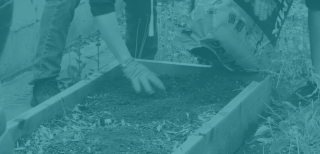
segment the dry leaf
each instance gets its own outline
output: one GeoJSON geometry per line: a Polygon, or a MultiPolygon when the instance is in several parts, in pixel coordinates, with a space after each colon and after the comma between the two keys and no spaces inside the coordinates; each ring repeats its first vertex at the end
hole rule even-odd
{"type": "Polygon", "coordinates": [[[122,126],[126,126],[124,125],[126,124],[123,118],[121,121],[122,126]]]}
{"type": "Polygon", "coordinates": [[[167,138],[167,141],[171,141],[171,140],[170,136],[166,133],[164,133],[167,138]]]}
{"type": "Polygon", "coordinates": [[[203,116],[199,115],[198,118],[200,121],[205,122],[206,121],[203,116]]]}
{"type": "Polygon", "coordinates": [[[272,138],[258,138],[257,141],[262,143],[265,144],[271,144],[273,140],[272,138]]]}
{"type": "Polygon", "coordinates": [[[262,126],[258,128],[258,129],[254,135],[256,137],[262,135],[266,133],[270,130],[267,126],[263,125],[262,126]]]}
{"type": "Polygon", "coordinates": [[[110,125],[112,122],[112,120],[110,119],[106,119],[104,120],[107,125],[110,125]]]}

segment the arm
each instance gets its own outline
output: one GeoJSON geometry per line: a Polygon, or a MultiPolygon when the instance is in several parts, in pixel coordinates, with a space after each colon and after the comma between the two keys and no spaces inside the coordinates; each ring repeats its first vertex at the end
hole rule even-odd
{"type": "Polygon", "coordinates": [[[136,92],[140,92],[143,87],[146,92],[150,94],[154,93],[152,86],[151,88],[151,83],[160,89],[165,90],[165,88],[163,84],[156,75],[143,65],[139,63],[132,58],[130,53],[125,44],[123,39],[122,39],[117,18],[114,7],[115,0],[106,0],[101,3],[101,0],[91,0],[90,2],[91,6],[91,10],[100,31],[103,39],[106,43],[115,57],[119,62],[126,77],[130,79],[134,89],[136,92]]]}
{"type": "Polygon", "coordinates": [[[99,29],[101,33],[103,39],[106,43],[115,57],[119,62],[120,64],[131,58],[131,56],[121,36],[121,35],[115,11],[111,13],[105,14],[104,15],[96,16],[95,19],[97,21],[99,29]]]}

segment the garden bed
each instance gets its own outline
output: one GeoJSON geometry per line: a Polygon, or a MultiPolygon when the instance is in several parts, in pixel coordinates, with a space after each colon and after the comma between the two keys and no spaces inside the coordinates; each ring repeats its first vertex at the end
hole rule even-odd
{"type": "Polygon", "coordinates": [[[196,144],[204,142],[203,146],[209,144],[221,135],[227,135],[219,129],[222,129],[230,134],[240,134],[234,135],[239,143],[229,141],[230,135],[208,148],[202,148],[204,154],[216,149],[225,150],[224,142],[231,142],[235,145],[229,149],[236,150],[242,142],[248,127],[255,125],[257,119],[265,107],[263,103],[268,103],[269,89],[269,79],[260,78],[259,82],[250,83],[253,79],[253,75],[239,75],[224,73],[215,68],[202,67],[198,65],[186,65],[180,64],[143,61],[149,68],[156,72],[161,72],[160,76],[167,88],[165,92],[158,91],[155,95],[136,94],[131,87],[130,81],[121,76],[120,69],[116,66],[108,69],[106,73],[88,81],[81,82],[65,91],[69,94],[54,101],[57,97],[49,100],[25,114],[11,121],[9,128],[16,138],[29,134],[40,125],[37,131],[19,140],[18,153],[33,153],[39,151],[43,153],[173,153],[195,153],[194,149],[202,147],[196,144]],[[86,97],[84,102],[76,106],[71,113],[61,118],[56,118],[50,121],[55,115],[63,113],[57,109],[62,108],[67,112],[73,105],[77,104],[84,93],[93,93],[86,97]],[[95,83],[93,87],[101,86],[97,91],[85,92],[90,83],[95,83]],[[237,126],[237,131],[230,127],[230,122],[237,126]],[[57,113],[46,113],[54,107],[57,113]],[[222,132],[213,136],[212,132],[218,131],[222,132]],[[114,80],[100,79],[104,76],[114,80]],[[206,141],[207,136],[211,136],[209,142],[206,141]],[[47,116],[39,118],[41,114],[47,116]],[[62,101],[63,106],[59,105],[62,101]],[[44,124],[38,121],[46,122],[44,124]]]}

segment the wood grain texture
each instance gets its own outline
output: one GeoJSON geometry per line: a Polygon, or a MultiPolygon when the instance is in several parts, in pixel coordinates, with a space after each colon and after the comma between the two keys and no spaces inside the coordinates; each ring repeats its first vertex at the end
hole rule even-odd
{"type": "Polygon", "coordinates": [[[73,110],[74,106],[78,104],[88,95],[94,92],[98,88],[100,83],[104,80],[111,80],[117,76],[121,73],[117,63],[112,63],[106,67],[99,73],[94,74],[87,79],[79,82],[73,86],[63,91],[57,95],[53,97],[39,105],[29,110],[15,118],[7,122],[7,131],[11,133],[14,140],[16,140],[23,136],[31,133],[38,128],[41,124],[50,120],[56,117],[56,116],[60,116],[73,110]]]}
{"type": "Polygon", "coordinates": [[[260,114],[261,116],[266,109],[270,101],[271,88],[270,77],[268,77],[262,82],[253,82],[247,87],[214,117],[210,121],[206,123],[193,135],[188,137],[187,141],[173,152],[172,154],[233,154],[244,142],[252,134],[253,134],[258,125],[258,121],[261,120],[260,114]]]}
{"type": "MultiPolygon", "coordinates": [[[[265,108],[263,103],[269,103],[270,87],[270,79],[268,78],[261,82],[253,82],[213,118],[206,125],[199,129],[198,133],[199,135],[190,136],[188,139],[174,154],[198,154],[221,153],[226,154],[236,150],[241,144],[246,137],[250,128],[254,128],[258,119],[257,114],[260,114],[265,108]],[[229,148],[231,144],[233,148],[229,148]]],[[[75,105],[80,103],[86,96],[95,91],[104,80],[111,80],[122,74],[121,70],[117,62],[114,62],[102,70],[102,73],[98,73],[91,76],[86,80],[80,82],[48,100],[36,107],[31,109],[8,122],[7,131],[11,133],[14,140],[18,140],[22,136],[30,134],[38,128],[41,124],[71,111],[75,105]]],[[[201,72],[202,71],[215,71],[219,76],[220,74],[232,78],[241,78],[242,76],[236,73],[227,72],[225,75],[220,69],[215,67],[211,68],[207,66],[166,62],[159,62],[144,60],[137,60],[153,71],[160,74],[177,75],[187,75],[201,72]]],[[[254,80],[255,75],[245,75],[246,79],[254,80]]]]}
{"type": "Polygon", "coordinates": [[[228,78],[236,79],[240,79],[246,81],[251,81],[255,80],[260,82],[264,79],[263,75],[262,75],[258,73],[247,73],[233,72],[226,69],[221,63],[217,62],[213,63],[212,67],[208,66],[209,65],[188,64],[183,63],[167,62],[159,61],[141,60],[137,60],[156,73],[160,74],[165,73],[169,75],[187,75],[192,74],[199,73],[203,71],[209,71],[213,72],[213,74],[228,78]]]}

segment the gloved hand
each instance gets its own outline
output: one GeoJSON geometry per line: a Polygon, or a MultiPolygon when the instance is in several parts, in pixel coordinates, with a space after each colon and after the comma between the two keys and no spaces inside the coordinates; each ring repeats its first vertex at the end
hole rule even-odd
{"type": "Polygon", "coordinates": [[[254,0],[253,2],[253,6],[255,15],[259,17],[259,20],[264,21],[270,16],[271,16],[273,11],[276,7],[276,2],[275,4],[274,0],[254,0]]]}
{"type": "Polygon", "coordinates": [[[127,78],[130,79],[134,89],[137,93],[141,92],[142,86],[148,94],[152,94],[155,92],[154,91],[150,84],[151,83],[158,88],[162,90],[165,90],[165,88],[163,84],[159,78],[152,72],[150,70],[140,63],[139,63],[132,58],[130,58],[122,64],[122,70],[127,78]]]}

